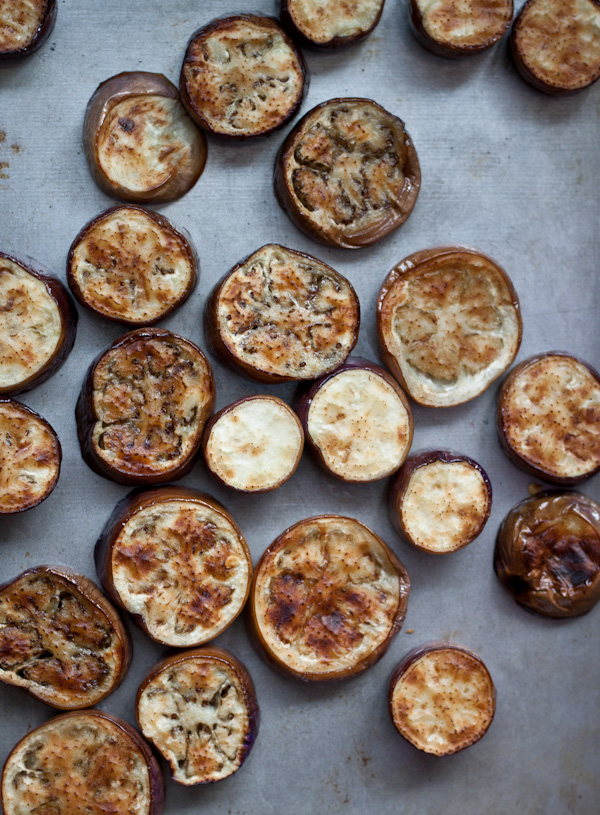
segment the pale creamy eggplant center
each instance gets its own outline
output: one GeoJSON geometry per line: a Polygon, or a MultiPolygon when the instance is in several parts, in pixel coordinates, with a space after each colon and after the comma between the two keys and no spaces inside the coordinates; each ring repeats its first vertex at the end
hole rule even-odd
{"type": "Polygon", "coordinates": [[[331,0],[289,0],[288,7],[290,14],[296,25],[305,36],[318,43],[327,43],[336,37],[349,37],[369,30],[377,18],[383,5],[384,0],[331,0]]]}
{"type": "Polygon", "coordinates": [[[417,4],[423,17],[423,25],[427,33],[438,42],[447,43],[461,47],[485,45],[488,41],[501,36],[512,19],[513,7],[511,0],[417,0],[417,4]]]}
{"type": "Polygon", "coordinates": [[[31,43],[44,19],[46,14],[48,4],[47,0],[0,0],[0,52],[6,52],[25,48],[31,43]]]}

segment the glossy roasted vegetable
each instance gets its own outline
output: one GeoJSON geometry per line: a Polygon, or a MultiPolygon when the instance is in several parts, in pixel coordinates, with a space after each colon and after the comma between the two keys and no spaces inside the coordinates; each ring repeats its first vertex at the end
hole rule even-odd
{"type": "Polygon", "coordinates": [[[376,27],[380,19],[385,0],[361,0],[357,2],[350,0],[280,0],[280,17],[283,25],[290,32],[291,36],[303,46],[317,50],[327,50],[355,44],[369,35],[376,27]]]}
{"type": "Polygon", "coordinates": [[[409,15],[412,31],[421,44],[437,55],[452,58],[458,58],[478,53],[492,46],[501,39],[508,30],[512,21],[514,9],[513,0],[410,0],[410,11],[409,15]]]}
{"type": "Polygon", "coordinates": [[[36,51],[48,38],[54,27],[57,13],[57,0],[3,0],[0,4],[0,66],[3,60],[24,57],[36,51]]]}

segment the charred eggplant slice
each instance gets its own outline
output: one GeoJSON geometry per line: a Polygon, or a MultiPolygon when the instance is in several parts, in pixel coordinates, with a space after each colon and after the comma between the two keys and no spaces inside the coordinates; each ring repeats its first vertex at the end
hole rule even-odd
{"type": "Polygon", "coordinates": [[[221,648],[203,648],[168,657],[153,668],[140,687],[136,698],[136,717],[141,731],[170,765],[173,779],[178,783],[188,786],[211,783],[227,778],[237,771],[245,761],[256,739],[259,723],[259,711],[253,682],[245,667],[231,652],[221,648]]]}
{"type": "Polygon", "coordinates": [[[273,665],[304,681],[320,681],[346,678],[366,670],[381,658],[402,626],[407,607],[410,581],[404,566],[386,544],[366,526],[353,519],[336,515],[324,515],[301,521],[288,529],[266,550],[256,570],[250,597],[248,621],[253,638],[273,665]]]}
{"type": "Polygon", "coordinates": [[[492,259],[474,250],[461,247],[441,247],[415,253],[402,261],[389,273],[380,291],[377,309],[377,320],[381,357],[394,376],[417,403],[430,407],[446,407],[461,404],[478,396],[512,364],[521,344],[522,326],[518,297],[506,272],[492,259]]]}
{"type": "Polygon", "coordinates": [[[47,39],[54,28],[57,12],[57,0],[0,0],[0,60],[18,58],[29,55],[37,50],[47,39]]]}
{"type": "Polygon", "coordinates": [[[203,428],[212,411],[214,400],[214,384],[210,365],[201,350],[192,342],[164,329],[150,328],[135,330],[119,338],[96,358],[88,370],[76,408],[77,428],[82,455],[90,467],[100,475],[123,484],[156,484],[182,477],[191,469],[201,443],[203,428]]]}
{"type": "Polygon", "coordinates": [[[437,55],[453,58],[458,58],[478,53],[492,46],[502,38],[509,28],[512,21],[514,10],[513,0],[445,0],[410,0],[410,23],[414,34],[421,44],[437,55]]]}
{"type": "Polygon", "coordinates": [[[306,47],[318,50],[327,50],[354,44],[365,38],[374,30],[380,19],[385,0],[362,0],[358,3],[351,0],[280,0],[280,17],[283,24],[294,39],[306,47]]]}

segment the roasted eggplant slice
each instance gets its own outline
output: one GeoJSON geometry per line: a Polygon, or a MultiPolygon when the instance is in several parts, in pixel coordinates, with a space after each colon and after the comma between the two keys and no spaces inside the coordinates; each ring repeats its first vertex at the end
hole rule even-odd
{"type": "Polygon", "coordinates": [[[5,59],[19,58],[35,52],[47,39],[54,28],[57,12],[57,0],[0,0],[0,62],[5,59]]]}
{"type": "Polygon", "coordinates": [[[214,405],[214,386],[211,368],[203,353],[192,342],[164,329],[149,328],[135,330],[119,338],[96,358],[88,371],[76,408],[78,435],[83,457],[90,467],[100,475],[123,484],[157,484],[181,477],[191,469],[201,443],[202,431],[214,405]]]}
{"type": "Polygon", "coordinates": [[[502,38],[509,28],[512,21],[514,10],[513,0],[442,0],[410,0],[410,11],[409,15],[412,31],[421,44],[437,55],[453,58],[458,58],[478,53],[492,46],[502,38]]]}
{"type": "Polygon", "coordinates": [[[153,324],[161,320],[181,305],[192,292],[196,284],[199,261],[190,237],[184,230],[177,228],[164,216],[135,205],[113,207],[92,219],[79,233],[71,245],[67,260],[67,279],[72,292],[79,301],[94,313],[112,320],[134,326],[153,324]]]}
{"type": "Polygon", "coordinates": [[[125,721],[99,710],[88,710],[64,714],[49,720],[23,737],[8,756],[2,775],[2,807],[5,815],[115,815],[162,815],[164,800],[164,783],[161,769],[150,748],[138,732],[125,721]]]}
{"type": "Polygon", "coordinates": [[[240,768],[248,756],[257,736],[259,723],[259,711],[253,682],[245,667],[231,652],[220,648],[203,648],[169,657],[154,667],[139,688],[136,701],[136,717],[141,731],[170,765],[173,779],[178,783],[188,786],[211,783],[227,778],[240,768]]]}
{"type": "Polygon", "coordinates": [[[303,46],[317,50],[327,50],[354,44],[365,38],[374,30],[380,19],[385,0],[361,0],[357,2],[350,0],[280,0],[280,17],[283,25],[290,32],[291,36],[303,46]]]}
{"type": "Polygon", "coordinates": [[[360,314],[358,299],[349,281],[329,266],[314,257],[270,243],[258,250],[235,266],[215,287],[207,303],[205,318],[206,339],[222,362],[250,379],[267,383],[313,379],[336,368],[344,361],[356,343],[358,337],[360,314]]]}
{"type": "Polygon", "coordinates": [[[147,634],[159,643],[174,647],[192,647],[206,643],[227,628],[240,613],[249,594],[252,571],[251,557],[242,533],[231,516],[214,498],[194,490],[175,487],[163,487],[154,490],[132,493],[117,505],[96,545],[95,557],[97,571],[103,588],[115,603],[132,615],[135,623],[147,634]]]}
{"type": "Polygon", "coordinates": [[[109,694],[123,681],[131,660],[131,646],[129,636],[116,610],[89,579],[66,568],[54,566],[40,566],[26,571],[0,587],[0,681],[21,688],[37,699],[53,707],[66,710],[94,706],[109,694]]]}
{"type": "Polygon", "coordinates": [[[487,668],[478,656],[465,648],[445,643],[430,643],[410,652],[393,673],[389,685],[389,709],[392,721],[400,734],[418,749],[436,756],[447,756],[471,746],[485,735],[493,719],[495,711],[495,688],[487,668]]]}
{"type": "Polygon", "coordinates": [[[281,127],[295,115],[300,107],[305,90],[306,70],[301,53],[275,19],[251,14],[243,14],[217,19],[195,32],[189,41],[180,76],[181,97],[190,115],[199,127],[223,137],[243,139],[266,135],[281,127]]]}
{"type": "Polygon", "coordinates": [[[462,247],[441,247],[412,254],[394,267],[385,280],[378,297],[377,320],[381,357],[391,372],[417,403],[430,407],[446,407],[461,404],[478,396],[512,364],[521,344],[522,326],[518,297],[506,272],[492,259],[474,250],[462,247]]]}
{"type": "Polygon", "coordinates": [[[188,117],[182,105],[177,88],[161,74],[142,72],[124,72],[110,78],[99,85],[88,103],[84,124],[84,146],[91,174],[98,186],[109,195],[131,202],[158,204],[174,200],[183,195],[193,187],[204,169],[207,153],[206,139],[188,117]]]}
{"type": "Polygon", "coordinates": [[[381,658],[402,626],[407,607],[410,581],[404,566],[386,544],[366,526],[353,519],[336,515],[324,515],[301,521],[288,529],[266,550],[256,570],[251,592],[248,620],[251,635],[273,665],[304,681],[320,681],[347,678],[369,668],[381,658]]]}
{"type": "Polygon", "coordinates": [[[46,380],[56,372],[66,359],[74,344],[77,324],[77,312],[64,286],[40,263],[29,257],[17,256],[0,251],[0,396],[12,396],[30,389],[46,380]]]}
{"type": "Polygon", "coordinates": [[[281,205],[297,227],[314,239],[329,245],[350,249],[360,248],[374,243],[402,225],[412,212],[420,189],[421,175],[416,151],[402,121],[371,100],[355,98],[336,98],[320,104],[305,115],[286,138],[278,155],[275,172],[275,191],[281,205]]]}

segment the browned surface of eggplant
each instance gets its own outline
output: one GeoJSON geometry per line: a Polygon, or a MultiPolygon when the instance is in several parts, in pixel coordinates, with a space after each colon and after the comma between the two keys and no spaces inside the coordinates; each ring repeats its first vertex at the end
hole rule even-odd
{"type": "Polygon", "coordinates": [[[513,0],[410,0],[409,18],[413,32],[419,42],[434,53],[444,57],[457,58],[478,53],[492,46],[504,36],[511,24],[514,11],[513,0]]]}
{"type": "Polygon", "coordinates": [[[0,0],[0,61],[29,55],[35,51],[46,41],[54,26],[57,12],[57,0],[0,0]]]}
{"type": "Polygon", "coordinates": [[[495,549],[494,568],[500,580],[520,605],[532,612],[555,618],[578,616],[589,612],[600,599],[600,506],[591,498],[575,492],[547,492],[521,502],[511,509],[500,527],[495,549]]]}
{"type": "Polygon", "coordinates": [[[9,755],[2,774],[2,804],[5,815],[120,815],[162,815],[164,800],[164,783],[161,769],[147,744],[137,730],[118,717],[96,710],[87,710],[60,715],[37,727],[21,739],[9,755]]]}
{"type": "Polygon", "coordinates": [[[92,581],[64,567],[40,566],[26,571],[0,588],[0,681],[21,688],[37,699],[53,707],[66,710],[94,706],[109,694],[123,681],[131,660],[131,645],[128,633],[117,612],[92,581]]]}
{"type": "Polygon", "coordinates": [[[80,303],[95,313],[112,320],[130,325],[150,325],[166,317],[185,301],[196,285],[199,262],[190,237],[185,231],[175,227],[166,217],[134,205],[113,207],[92,219],[79,233],[71,245],[67,260],[67,279],[71,290],[80,303]]]}
{"type": "Polygon", "coordinates": [[[250,14],[241,14],[217,19],[195,32],[189,41],[180,76],[181,97],[190,115],[198,126],[220,136],[238,139],[244,139],[266,135],[281,127],[295,115],[300,108],[306,85],[306,68],[301,53],[274,18],[250,14]]]}
{"type": "Polygon", "coordinates": [[[176,200],[192,188],[203,171],[207,155],[206,138],[194,125],[183,108],[176,86],[161,74],[137,71],[120,73],[100,84],[90,99],[85,114],[83,138],[86,155],[91,174],[98,186],[107,194],[127,201],[156,204],[176,200]]]}
{"type": "Polygon", "coordinates": [[[243,665],[230,651],[214,647],[194,650],[167,658],[154,667],[139,688],[136,700],[136,717],[141,731],[170,765],[173,780],[187,786],[211,783],[227,778],[240,768],[248,756],[257,736],[259,724],[259,711],[253,681],[243,665]]]}
{"type": "Polygon", "coordinates": [[[206,338],[221,361],[248,378],[267,383],[313,379],[336,368],[345,360],[357,341],[360,319],[360,307],[355,291],[348,280],[326,264],[309,255],[291,250],[276,244],[267,244],[237,264],[214,289],[206,305],[205,324],[206,338]]]}
{"type": "Polygon", "coordinates": [[[119,338],[96,358],[88,370],[76,408],[78,435],[83,457],[90,467],[100,475],[123,484],[157,484],[181,477],[190,470],[201,443],[203,429],[214,405],[214,383],[210,365],[201,350],[192,342],[164,329],[149,328],[135,330],[119,338]]]}
{"type": "Polygon", "coordinates": [[[347,249],[357,249],[374,243],[402,225],[412,212],[420,189],[421,175],[417,153],[402,121],[371,100],[356,98],[336,98],[318,105],[305,115],[286,138],[279,152],[275,170],[275,191],[280,204],[297,227],[314,239],[326,244],[347,249]]]}
{"type": "Polygon", "coordinates": [[[252,574],[252,560],[242,532],[223,506],[210,496],[191,489],[168,486],[143,492],[133,492],[116,506],[96,545],[95,557],[97,571],[103,588],[116,604],[131,614],[137,625],[154,640],[172,647],[191,647],[204,644],[225,630],[241,612],[249,593],[252,574]]]}
{"type": "Polygon", "coordinates": [[[430,407],[446,407],[461,404],[478,396],[512,364],[521,343],[522,323],[518,298],[508,275],[495,261],[475,250],[462,247],[440,247],[415,253],[395,266],[385,280],[378,297],[377,320],[381,357],[391,372],[417,403],[430,407]]]}
{"type": "Polygon", "coordinates": [[[389,710],[393,723],[401,735],[418,749],[436,756],[450,755],[473,745],[485,735],[494,717],[496,696],[493,682],[485,665],[477,655],[463,647],[437,642],[422,646],[410,652],[392,674],[389,686],[389,710]]]}
{"type": "Polygon", "coordinates": [[[273,665],[304,681],[320,681],[347,678],[369,668],[381,658],[400,629],[405,616],[411,582],[404,566],[386,544],[366,526],[353,519],[335,515],[323,515],[301,521],[288,529],[265,551],[255,572],[248,609],[250,634],[273,665]]]}
{"type": "Polygon", "coordinates": [[[374,30],[380,19],[385,0],[316,0],[280,0],[280,17],[283,25],[290,32],[291,36],[303,46],[317,50],[327,50],[354,44],[365,38],[374,30]]]}
{"type": "Polygon", "coordinates": [[[29,257],[13,255],[0,251],[0,396],[11,396],[26,391],[43,382],[53,375],[66,359],[74,344],[77,324],[77,313],[67,292],[62,283],[37,261],[29,257]]]}
{"type": "Polygon", "coordinates": [[[587,87],[600,78],[600,3],[596,0],[528,0],[522,8],[514,24],[511,34],[512,53],[520,74],[537,89],[552,95],[562,95],[572,93],[587,87]]]}

